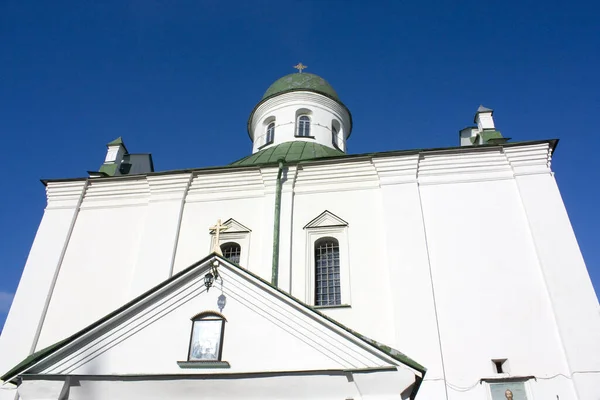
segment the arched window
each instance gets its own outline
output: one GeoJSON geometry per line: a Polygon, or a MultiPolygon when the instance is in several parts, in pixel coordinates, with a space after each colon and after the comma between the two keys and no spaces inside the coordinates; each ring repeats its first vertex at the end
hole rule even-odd
{"type": "Polygon", "coordinates": [[[310,136],[310,119],[307,115],[303,115],[298,118],[297,127],[297,136],[310,136]]]}
{"type": "Polygon", "coordinates": [[[268,144],[273,142],[274,141],[275,123],[273,122],[269,124],[266,131],[266,140],[265,144],[268,144]]]}
{"type": "Polygon", "coordinates": [[[220,246],[224,257],[230,261],[236,264],[240,264],[241,246],[237,243],[233,242],[229,242],[220,246]]]}
{"type": "Polygon", "coordinates": [[[338,145],[337,141],[338,139],[338,130],[335,125],[332,125],[332,143],[337,149],[338,145]]]}
{"type": "Polygon", "coordinates": [[[198,314],[192,318],[192,329],[188,357],[188,361],[221,361],[223,340],[224,334],[225,320],[224,316],[216,312],[210,311],[198,314]]]}
{"type": "Polygon", "coordinates": [[[340,274],[340,257],[339,244],[338,240],[329,237],[320,239],[315,242],[315,305],[319,306],[336,305],[341,305],[340,274]]]}

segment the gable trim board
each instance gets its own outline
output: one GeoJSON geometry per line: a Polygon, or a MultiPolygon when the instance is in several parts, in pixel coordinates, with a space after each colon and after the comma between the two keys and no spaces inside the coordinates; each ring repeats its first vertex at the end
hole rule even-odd
{"type": "Polygon", "coordinates": [[[354,344],[378,358],[393,366],[403,365],[415,371],[416,380],[413,390],[415,394],[425,373],[426,369],[400,352],[361,335],[319,312],[277,288],[273,287],[270,283],[215,254],[211,254],[203,259],[163,282],[113,312],[86,327],[73,335],[46,348],[32,354],[1,377],[2,381],[19,384],[22,378],[30,373],[37,373],[51,367],[54,362],[59,362],[79,348],[83,348],[130,317],[143,312],[145,308],[150,306],[153,300],[158,299],[198,278],[215,263],[219,263],[224,272],[234,273],[267,292],[273,296],[302,312],[327,329],[349,340],[354,344]]]}
{"type": "Polygon", "coordinates": [[[296,371],[270,372],[250,374],[201,374],[179,375],[132,375],[126,376],[104,375],[24,375],[18,394],[22,400],[57,399],[85,400],[102,398],[139,400],[149,399],[174,398],[184,400],[197,400],[199,395],[204,398],[226,398],[297,399],[313,398],[328,399],[352,398],[356,399],[385,398],[415,398],[410,394],[415,391],[410,387],[401,393],[394,390],[396,385],[392,377],[398,372],[393,368],[374,368],[372,369],[296,371]]]}

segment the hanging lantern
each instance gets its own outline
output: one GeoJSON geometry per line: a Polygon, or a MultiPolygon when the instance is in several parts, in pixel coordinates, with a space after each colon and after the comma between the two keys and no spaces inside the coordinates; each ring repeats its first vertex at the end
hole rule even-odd
{"type": "Polygon", "coordinates": [[[210,272],[209,272],[205,275],[204,279],[204,283],[207,289],[207,292],[213,284],[214,280],[214,275],[210,272]]]}

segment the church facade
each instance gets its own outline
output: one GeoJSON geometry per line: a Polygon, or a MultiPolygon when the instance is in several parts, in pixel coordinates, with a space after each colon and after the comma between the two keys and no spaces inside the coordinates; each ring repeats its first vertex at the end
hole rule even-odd
{"type": "Polygon", "coordinates": [[[352,115],[334,90],[322,77],[304,72],[284,76],[271,85],[251,113],[247,126],[253,145],[252,154],[223,167],[161,172],[154,170],[150,155],[129,153],[121,138],[109,143],[105,164],[85,178],[45,181],[48,202],[0,340],[1,400],[80,399],[295,398],[367,399],[371,398],[466,399],[597,399],[600,395],[600,316],[598,302],[551,168],[551,158],[558,141],[510,142],[496,129],[492,110],[481,106],[475,114],[474,126],[459,131],[459,147],[349,155],[345,152],[352,133],[352,115]]]}

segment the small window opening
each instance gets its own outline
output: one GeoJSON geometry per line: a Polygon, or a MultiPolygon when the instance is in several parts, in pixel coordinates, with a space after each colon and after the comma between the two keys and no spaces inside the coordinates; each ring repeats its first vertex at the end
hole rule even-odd
{"type": "Polygon", "coordinates": [[[310,136],[310,119],[307,115],[303,115],[298,118],[298,127],[297,136],[310,136]]]}
{"type": "Polygon", "coordinates": [[[266,135],[266,144],[272,143],[274,140],[275,123],[273,122],[268,125],[266,135]]]}
{"type": "Polygon", "coordinates": [[[223,254],[223,257],[236,264],[240,264],[241,247],[238,243],[232,242],[221,245],[221,250],[223,254]]]}
{"type": "Polygon", "coordinates": [[[508,372],[506,369],[506,359],[496,359],[492,361],[496,373],[501,374],[508,372]]]}
{"type": "Polygon", "coordinates": [[[337,141],[338,131],[334,124],[332,127],[332,144],[336,147],[338,146],[337,141]]]}

